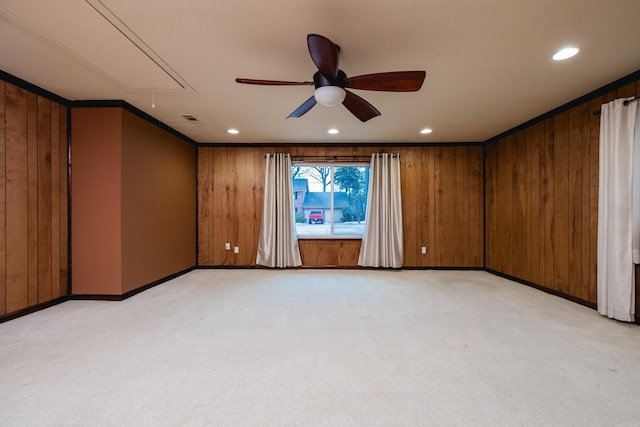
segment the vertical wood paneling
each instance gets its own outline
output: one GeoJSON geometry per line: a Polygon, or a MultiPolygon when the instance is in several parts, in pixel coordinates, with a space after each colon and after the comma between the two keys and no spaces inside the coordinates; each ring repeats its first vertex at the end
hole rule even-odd
{"type": "MultiPolygon", "coordinates": [[[[367,157],[373,152],[399,152],[401,160],[404,234],[405,266],[458,266],[481,267],[483,263],[483,216],[482,147],[313,147],[297,146],[275,151],[287,151],[293,156],[356,156],[353,160],[363,160],[357,156],[367,157]],[[422,255],[421,246],[427,246],[427,254],[422,255]]],[[[273,148],[200,147],[198,174],[199,220],[198,241],[198,262],[200,266],[254,265],[261,220],[264,188],[264,154],[274,152],[273,148]],[[239,255],[223,249],[226,241],[241,248],[239,255]]],[[[356,267],[361,240],[321,239],[303,239],[298,241],[304,266],[333,266],[356,267]]]]}
{"type": "Polygon", "coordinates": [[[483,265],[484,241],[484,220],[483,216],[484,208],[484,176],[483,151],[481,147],[477,147],[468,149],[469,161],[469,184],[467,188],[469,223],[470,249],[470,256],[468,262],[468,266],[474,266],[483,265]],[[475,195],[482,195],[479,199],[475,195]]]}
{"type": "Polygon", "coordinates": [[[251,265],[254,261],[255,256],[253,244],[254,237],[253,235],[255,208],[253,204],[253,192],[252,188],[255,181],[253,178],[253,171],[254,155],[253,150],[243,147],[241,155],[242,161],[238,163],[238,205],[239,213],[241,213],[241,222],[237,231],[238,235],[237,239],[240,250],[240,257],[237,262],[243,265],[251,265]]]}
{"type": "Polygon", "coordinates": [[[216,243],[220,242],[225,240],[227,236],[222,236],[223,230],[223,224],[222,219],[223,215],[222,208],[222,190],[224,183],[222,178],[226,172],[226,168],[223,162],[221,162],[222,156],[220,150],[210,150],[211,165],[209,170],[211,174],[210,178],[210,209],[209,211],[211,223],[209,234],[211,241],[209,242],[210,252],[209,258],[214,265],[222,265],[223,260],[222,257],[223,253],[220,247],[216,247],[216,243]]]}
{"type": "Polygon", "coordinates": [[[533,252],[532,239],[533,241],[532,230],[532,196],[534,184],[533,172],[531,167],[532,151],[532,141],[531,128],[525,130],[523,137],[525,144],[523,158],[524,156],[523,163],[525,164],[526,174],[526,180],[523,190],[526,195],[525,198],[525,211],[526,215],[525,220],[526,221],[525,228],[527,235],[527,239],[525,244],[526,252],[526,259],[531,260],[527,264],[527,276],[526,280],[532,281],[533,269],[532,263],[533,252]]]}
{"type": "Polygon", "coordinates": [[[638,95],[640,82],[636,81],[560,113],[488,144],[484,149],[485,157],[486,267],[528,281],[559,293],[593,304],[597,302],[596,268],[597,264],[597,243],[600,116],[592,114],[604,104],[617,98],[638,95]],[[517,210],[508,216],[509,206],[517,210]],[[522,196],[526,197],[523,217],[522,196]],[[508,154],[509,146],[513,146],[513,154],[508,154]],[[525,246],[521,246],[520,238],[525,240],[525,246]],[[509,182],[509,173],[514,178],[509,182]],[[513,243],[513,252],[508,246],[513,243]],[[513,189],[505,192],[504,187],[513,189]]]}
{"type": "Polygon", "coordinates": [[[60,209],[59,186],[60,177],[59,172],[59,163],[60,133],[59,128],[60,120],[59,116],[60,112],[59,104],[55,103],[51,103],[51,130],[50,167],[51,203],[49,207],[51,214],[51,298],[54,299],[60,297],[60,279],[59,275],[60,269],[60,247],[57,243],[60,239],[60,209]]]}
{"type": "Polygon", "coordinates": [[[443,149],[442,163],[443,169],[449,172],[443,174],[442,179],[442,188],[441,192],[442,198],[442,206],[443,216],[441,225],[443,230],[442,249],[442,265],[447,266],[451,266],[455,265],[455,251],[456,247],[455,242],[456,237],[455,220],[455,162],[454,151],[451,149],[443,149]]]}
{"type": "Polygon", "coordinates": [[[52,224],[51,205],[52,201],[51,184],[51,101],[39,96],[38,101],[38,301],[42,303],[52,299],[52,285],[51,274],[52,262],[52,224]]]}
{"type": "MultiPolygon", "coordinates": [[[[599,116],[591,115],[589,123],[590,132],[589,137],[589,219],[589,229],[592,234],[590,237],[589,260],[589,301],[592,303],[597,303],[597,241],[599,189],[598,185],[599,179],[599,133],[600,127],[599,120],[599,116]]],[[[604,99],[598,98],[590,102],[590,110],[593,111],[600,109],[604,99]]]]}
{"type": "Polygon", "coordinates": [[[241,149],[240,153],[236,153],[232,160],[229,164],[230,168],[229,172],[233,178],[231,184],[227,189],[227,204],[228,206],[226,218],[227,224],[231,231],[231,238],[234,245],[241,249],[239,253],[234,255],[231,265],[241,265],[244,255],[248,253],[241,245],[240,228],[244,226],[238,219],[239,216],[242,220],[246,214],[241,215],[240,184],[240,178],[242,171],[239,166],[244,159],[242,154],[246,149],[241,149]]]}
{"type": "Polygon", "coordinates": [[[513,184],[512,188],[513,212],[512,221],[515,232],[512,237],[513,241],[513,247],[514,261],[511,265],[512,271],[512,275],[529,279],[529,266],[527,262],[522,262],[519,260],[527,260],[529,254],[527,248],[529,241],[529,235],[527,227],[527,202],[528,192],[526,191],[529,184],[527,181],[527,156],[527,146],[526,133],[520,133],[515,135],[512,141],[513,151],[513,174],[513,184]]]}
{"type": "Polygon", "coordinates": [[[541,205],[541,199],[540,148],[543,125],[539,123],[528,129],[529,140],[527,145],[529,149],[528,153],[530,169],[530,198],[527,210],[531,223],[530,228],[531,232],[530,279],[533,283],[541,283],[542,273],[541,257],[543,256],[541,246],[541,237],[543,228],[544,220],[537,211],[541,205]]]}
{"type": "Polygon", "coordinates": [[[223,231],[224,241],[231,243],[231,250],[227,251],[219,244],[217,249],[222,253],[223,265],[233,265],[236,257],[233,251],[235,236],[235,228],[232,222],[232,216],[231,212],[233,200],[232,200],[235,183],[237,176],[235,173],[235,153],[231,153],[232,149],[222,148],[218,157],[219,163],[224,163],[223,169],[225,174],[225,178],[224,182],[220,187],[220,203],[218,204],[221,214],[221,226],[223,231]]]}
{"type": "Polygon", "coordinates": [[[581,130],[582,110],[580,106],[569,110],[568,149],[569,160],[568,171],[568,193],[569,209],[568,213],[569,253],[568,265],[569,269],[568,276],[568,294],[582,297],[582,250],[583,246],[582,242],[583,238],[582,227],[582,150],[581,130]]]}
{"type": "Polygon", "coordinates": [[[357,265],[361,244],[361,240],[345,240],[340,242],[339,248],[338,259],[338,266],[342,267],[355,266],[357,265]]]}
{"type": "Polygon", "coordinates": [[[617,89],[616,90],[615,94],[615,98],[625,98],[632,97],[636,95],[636,83],[634,82],[621,87],[617,89]]]}
{"type": "Polygon", "coordinates": [[[299,241],[299,246],[301,254],[303,265],[308,266],[316,266],[320,265],[318,259],[318,246],[316,240],[309,240],[305,239],[299,241]]]}
{"type": "Polygon", "coordinates": [[[263,170],[265,160],[264,158],[265,152],[248,148],[243,148],[238,154],[236,161],[239,181],[238,186],[238,212],[242,221],[238,231],[238,235],[234,244],[240,247],[240,256],[235,262],[241,265],[252,265],[255,261],[259,235],[263,199],[262,198],[262,192],[257,191],[263,187],[263,181],[259,180],[261,170],[263,170]]]}
{"type": "Polygon", "coordinates": [[[235,214],[236,219],[232,220],[234,231],[233,240],[234,246],[238,246],[239,253],[235,255],[234,265],[249,265],[251,261],[250,251],[248,250],[249,238],[247,231],[248,228],[253,228],[251,225],[251,215],[249,211],[250,206],[249,201],[251,188],[249,184],[250,177],[247,177],[248,169],[253,163],[250,154],[251,149],[245,148],[236,149],[236,155],[234,160],[236,177],[233,189],[233,199],[235,203],[230,212],[235,214]]]}
{"type": "Polygon", "coordinates": [[[434,188],[434,209],[435,213],[434,217],[435,225],[435,229],[433,246],[434,254],[434,265],[439,266],[446,265],[443,256],[443,242],[445,230],[444,229],[443,218],[447,215],[444,213],[443,178],[444,173],[443,160],[444,147],[436,147],[434,155],[434,170],[433,174],[434,188]]]}
{"type": "Polygon", "coordinates": [[[212,232],[213,200],[212,196],[213,190],[213,150],[200,148],[198,150],[198,175],[197,179],[198,197],[198,265],[213,265],[215,261],[211,258],[213,251],[213,236],[212,232]]]}
{"type": "Polygon", "coordinates": [[[213,247],[212,252],[214,265],[228,265],[228,255],[229,251],[226,251],[224,246],[227,242],[231,243],[229,232],[224,220],[226,207],[224,195],[227,185],[227,159],[226,153],[227,149],[223,148],[215,148],[213,154],[213,203],[214,207],[213,212],[213,233],[214,239],[212,243],[213,247]]]}
{"type": "Polygon", "coordinates": [[[253,246],[254,255],[251,262],[254,264],[259,243],[259,238],[262,221],[264,200],[265,168],[266,168],[265,157],[269,152],[273,152],[274,150],[267,147],[261,150],[255,150],[254,161],[254,174],[253,185],[255,188],[253,196],[254,198],[255,220],[253,228],[254,241],[253,246]]]}
{"type": "Polygon", "coordinates": [[[497,247],[496,236],[498,230],[497,221],[498,216],[495,208],[496,198],[496,170],[498,165],[497,158],[497,150],[498,144],[494,143],[486,147],[484,152],[485,162],[485,207],[485,234],[484,238],[485,242],[485,263],[486,267],[497,271],[498,267],[496,263],[495,251],[497,247]]]}
{"type": "Polygon", "coordinates": [[[422,258],[421,266],[435,265],[435,255],[437,252],[435,248],[435,235],[436,231],[435,224],[435,175],[434,177],[435,164],[434,159],[435,149],[429,147],[425,147],[420,151],[422,152],[421,195],[421,217],[422,221],[421,226],[421,247],[425,246],[427,252],[422,258]]]}
{"type": "Polygon", "coordinates": [[[6,296],[6,309],[8,313],[28,307],[28,255],[27,236],[28,232],[27,221],[27,91],[12,85],[7,85],[6,139],[9,143],[6,148],[6,178],[5,185],[7,210],[6,215],[6,245],[8,249],[6,256],[6,279],[8,284],[6,296]]]}
{"type": "Polygon", "coordinates": [[[512,272],[512,267],[513,257],[509,255],[513,254],[513,242],[512,238],[513,228],[512,201],[513,200],[512,181],[513,176],[512,171],[513,164],[512,149],[512,136],[502,139],[499,143],[499,170],[498,201],[499,205],[498,214],[501,221],[508,226],[501,229],[501,231],[498,236],[498,245],[499,265],[502,271],[512,272]]]}
{"type": "MultiPolygon", "coordinates": [[[[222,203],[223,217],[223,229],[227,230],[226,234],[228,242],[232,242],[232,250],[238,238],[238,230],[239,224],[238,217],[239,213],[237,207],[237,195],[238,177],[236,163],[238,158],[236,149],[235,152],[233,156],[227,156],[226,167],[226,172],[229,179],[225,183],[223,187],[222,203]]],[[[240,254],[235,254],[233,250],[226,252],[226,265],[235,265],[237,257],[238,259],[240,254]]]]}
{"type": "Polygon", "coordinates": [[[589,103],[584,103],[581,108],[581,125],[580,129],[581,157],[581,186],[580,190],[581,194],[581,235],[582,241],[581,250],[582,252],[580,266],[581,285],[580,294],[580,298],[586,301],[590,301],[590,255],[591,237],[590,222],[590,126],[589,122],[592,115],[589,103]]]}
{"type": "MultiPolygon", "coordinates": [[[[473,209],[471,197],[471,192],[474,167],[471,162],[473,158],[473,150],[466,147],[459,147],[464,148],[461,153],[463,155],[464,163],[462,171],[462,188],[456,190],[461,195],[463,204],[457,208],[463,227],[463,236],[458,240],[458,244],[456,250],[457,254],[462,254],[459,258],[463,265],[470,265],[473,251],[465,250],[465,246],[474,242],[474,232],[471,227],[473,209]],[[467,242],[465,243],[465,236],[467,236],[467,242]]],[[[458,187],[460,182],[459,180],[458,187]]]]}
{"type": "MultiPolygon", "coordinates": [[[[495,143],[495,172],[493,176],[495,184],[493,195],[493,209],[492,214],[494,219],[497,223],[508,220],[503,213],[504,197],[504,188],[502,184],[504,181],[504,167],[500,167],[506,163],[505,157],[504,142],[500,141],[495,143]]],[[[505,271],[504,256],[503,252],[505,248],[503,236],[505,231],[502,226],[497,225],[493,228],[492,263],[493,268],[499,271],[505,271]]]]}
{"type": "MultiPolygon", "coordinates": [[[[32,306],[38,303],[38,95],[31,93],[28,96],[28,149],[27,158],[28,170],[27,172],[28,178],[27,190],[28,198],[28,285],[29,305],[32,306]]],[[[68,242],[67,238],[64,242],[68,242]]]]}
{"type": "Polygon", "coordinates": [[[6,85],[4,81],[0,80],[0,316],[6,313],[6,246],[6,200],[5,185],[3,185],[6,181],[6,135],[5,131],[6,115],[6,85]]]}
{"type": "Polygon", "coordinates": [[[454,174],[454,180],[453,201],[454,205],[453,216],[454,232],[452,239],[454,244],[453,251],[453,265],[465,265],[467,262],[468,251],[464,250],[465,240],[463,236],[468,235],[467,223],[468,215],[468,206],[466,206],[466,177],[468,173],[468,166],[466,163],[466,147],[455,147],[453,150],[455,163],[452,170],[454,174]]]}
{"type": "Polygon", "coordinates": [[[418,227],[418,221],[419,219],[417,199],[419,195],[417,190],[419,179],[418,168],[416,164],[415,150],[409,149],[395,150],[399,152],[402,166],[401,181],[401,187],[403,214],[404,259],[405,265],[419,265],[418,258],[419,254],[418,227]]]}
{"type": "Polygon", "coordinates": [[[262,218],[263,192],[262,193],[263,183],[255,176],[261,176],[260,172],[264,166],[264,158],[265,152],[258,150],[250,150],[246,173],[248,195],[246,218],[247,218],[247,223],[243,230],[247,237],[246,241],[247,263],[249,265],[255,263],[256,255],[258,244],[260,227],[262,218]]]}
{"type": "Polygon", "coordinates": [[[554,263],[554,290],[567,294],[569,290],[568,276],[569,266],[569,205],[568,142],[568,112],[564,112],[554,117],[554,131],[555,135],[554,154],[554,218],[553,245],[555,250],[554,263]]]}
{"type": "Polygon", "coordinates": [[[555,249],[553,245],[554,237],[554,173],[554,156],[553,122],[550,118],[544,121],[544,141],[545,139],[543,161],[541,166],[543,179],[543,203],[541,207],[544,217],[543,246],[544,267],[543,286],[554,290],[554,259],[555,249]]]}
{"type": "Polygon", "coordinates": [[[60,259],[58,272],[60,295],[67,295],[69,292],[69,258],[68,254],[69,250],[69,229],[68,212],[69,208],[68,203],[68,181],[69,177],[68,172],[68,108],[60,106],[59,115],[59,161],[58,167],[59,183],[58,187],[59,201],[59,240],[57,244],[59,248],[59,255],[60,259]]]}
{"type": "Polygon", "coordinates": [[[322,240],[317,240],[318,248],[318,261],[319,265],[326,266],[338,266],[338,250],[337,246],[342,242],[340,241],[322,240]]]}
{"type": "Polygon", "coordinates": [[[55,299],[68,293],[68,243],[67,170],[68,166],[67,147],[67,107],[11,84],[0,80],[0,228],[0,315],[7,314],[55,299]]]}

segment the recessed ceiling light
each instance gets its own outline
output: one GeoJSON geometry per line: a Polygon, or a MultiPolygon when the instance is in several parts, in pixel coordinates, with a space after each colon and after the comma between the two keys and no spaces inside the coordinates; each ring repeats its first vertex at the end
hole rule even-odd
{"type": "Polygon", "coordinates": [[[330,129],[328,131],[329,134],[338,134],[339,132],[339,130],[334,128],[330,129]]]}
{"type": "Polygon", "coordinates": [[[228,129],[227,133],[228,132],[230,134],[239,134],[239,131],[236,129],[228,129]]]}
{"type": "Polygon", "coordinates": [[[570,58],[574,56],[578,53],[580,49],[576,47],[568,47],[560,50],[556,53],[553,55],[553,59],[557,61],[566,59],[570,58]]]}
{"type": "Polygon", "coordinates": [[[420,131],[421,134],[428,134],[432,133],[432,129],[429,128],[425,128],[420,131]]]}

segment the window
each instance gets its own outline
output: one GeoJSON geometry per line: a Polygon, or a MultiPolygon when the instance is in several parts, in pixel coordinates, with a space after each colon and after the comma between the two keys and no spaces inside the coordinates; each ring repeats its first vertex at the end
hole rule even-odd
{"type": "Polygon", "coordinates": [[[292,174],[297,233],[300,238],[330,238],[334,237],[349,238],[361,238],[365,229],[367,197],[368,196],[369,164],[345,164],[337,165],[325,163],[301,163],[292,165],[292,174]]]}

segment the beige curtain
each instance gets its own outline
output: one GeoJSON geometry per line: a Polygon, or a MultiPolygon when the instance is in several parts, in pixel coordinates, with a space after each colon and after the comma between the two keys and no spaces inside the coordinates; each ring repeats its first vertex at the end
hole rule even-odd
{"type": "Polygon", "coordinates": [[[634,159],[634,135],[638,136],[636,125],[638,109],[636,103],[625,103],[626,99],[618,99],[602,105],[600,124],[599,175],[597,266],[597,287],[598,311],[603,315],[622,321],[633,322],[635,312],[635,275],[634,260],[634,249],[637,255],[639,248],[633,248],[638,241],[633,231],[639,227],[634,224],[634,202],[640,190],[634,187],[633,176],[640,159],[634,159]]]}
{"type": "Polygon", "coordinates": [[[291,172],[291,160],[289,154],[277,153],[266,155],[264,206],[256,261],[258,265],[283,268],[288,267],[296,267],[302,265],[295,227],[295,221],[291,172]]]}
{"type": "Polygon", "coordinates": [[[399,155],[384,153],[372,155],[370,167],[369,192],[367,203],[367,215],[365,232],[363,238],[358,262],[359,266],[372,267],[401,268],[403,264],[403,230],[400,173],[400,162],[399,155]]]}

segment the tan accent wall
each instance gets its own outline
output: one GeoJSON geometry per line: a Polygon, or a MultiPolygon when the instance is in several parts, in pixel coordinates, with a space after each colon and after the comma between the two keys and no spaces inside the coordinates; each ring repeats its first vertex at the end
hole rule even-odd
{"type": "Polygon", "coordinates": [[[55,300],[68,294],[68,178],[68,164],[67,107],[58,103],[7,82],[0,80],[0,315],[9,314],[55,300]]]}
{"type": "MultiPolygon", "coordinates": [[[[443,146],[339,147],[297,146],[284,148],[264,147],[257,148],[199,147],[198,188],[199,213],[198,244],[198,262],[200,266],[254,266],[262,212],[264,177],[264,155],[269,152],[282,151],[290,152],[294,160],[299,156],[343,156],[343,160],[367,160],[372,152],[394,152],[400,154],[402,187],[405,267],[435,266],[446,267],[483,267],[483,171],[482,146],[443,146]],[[237,255],[224,249],[227,241],[241,250],[237,255]],[[421,246],[427,247],[427,254],[421,254],[421,246]]],[[[304,266],[323,266],[356,267],[361,240],[332,239],[301,239],[299,243],[304,266]]]]}
{"type": "Polygon", "coordinates": [[[593,304],[597,303],[597,285],[596,281],[599,159],[599,116],[593,114],[603,104],[616,98],[640,95],[640,82],[635,82],[585,102],[567,111],[562,112],[487,145],[485,150],[486,222],[486,266],[490,269],[534,284],[574,299],[593,304]]]}
{"type": "Polygon", "coordinates": [[[196,148],[128,111],[123,111],[122,196],[122,293],[127,292],[154,281],[195,266],[196,262],[196,148]]]}
{"type": "Polygon", "coordinates": [[[147,121],[121,108],[104,108],[72,108],[72,194],[73,198],[72,235],[73,260],[72,283],[74,294],[121,295],[196,265],[196,150],[192,145],[147,121]]]}

